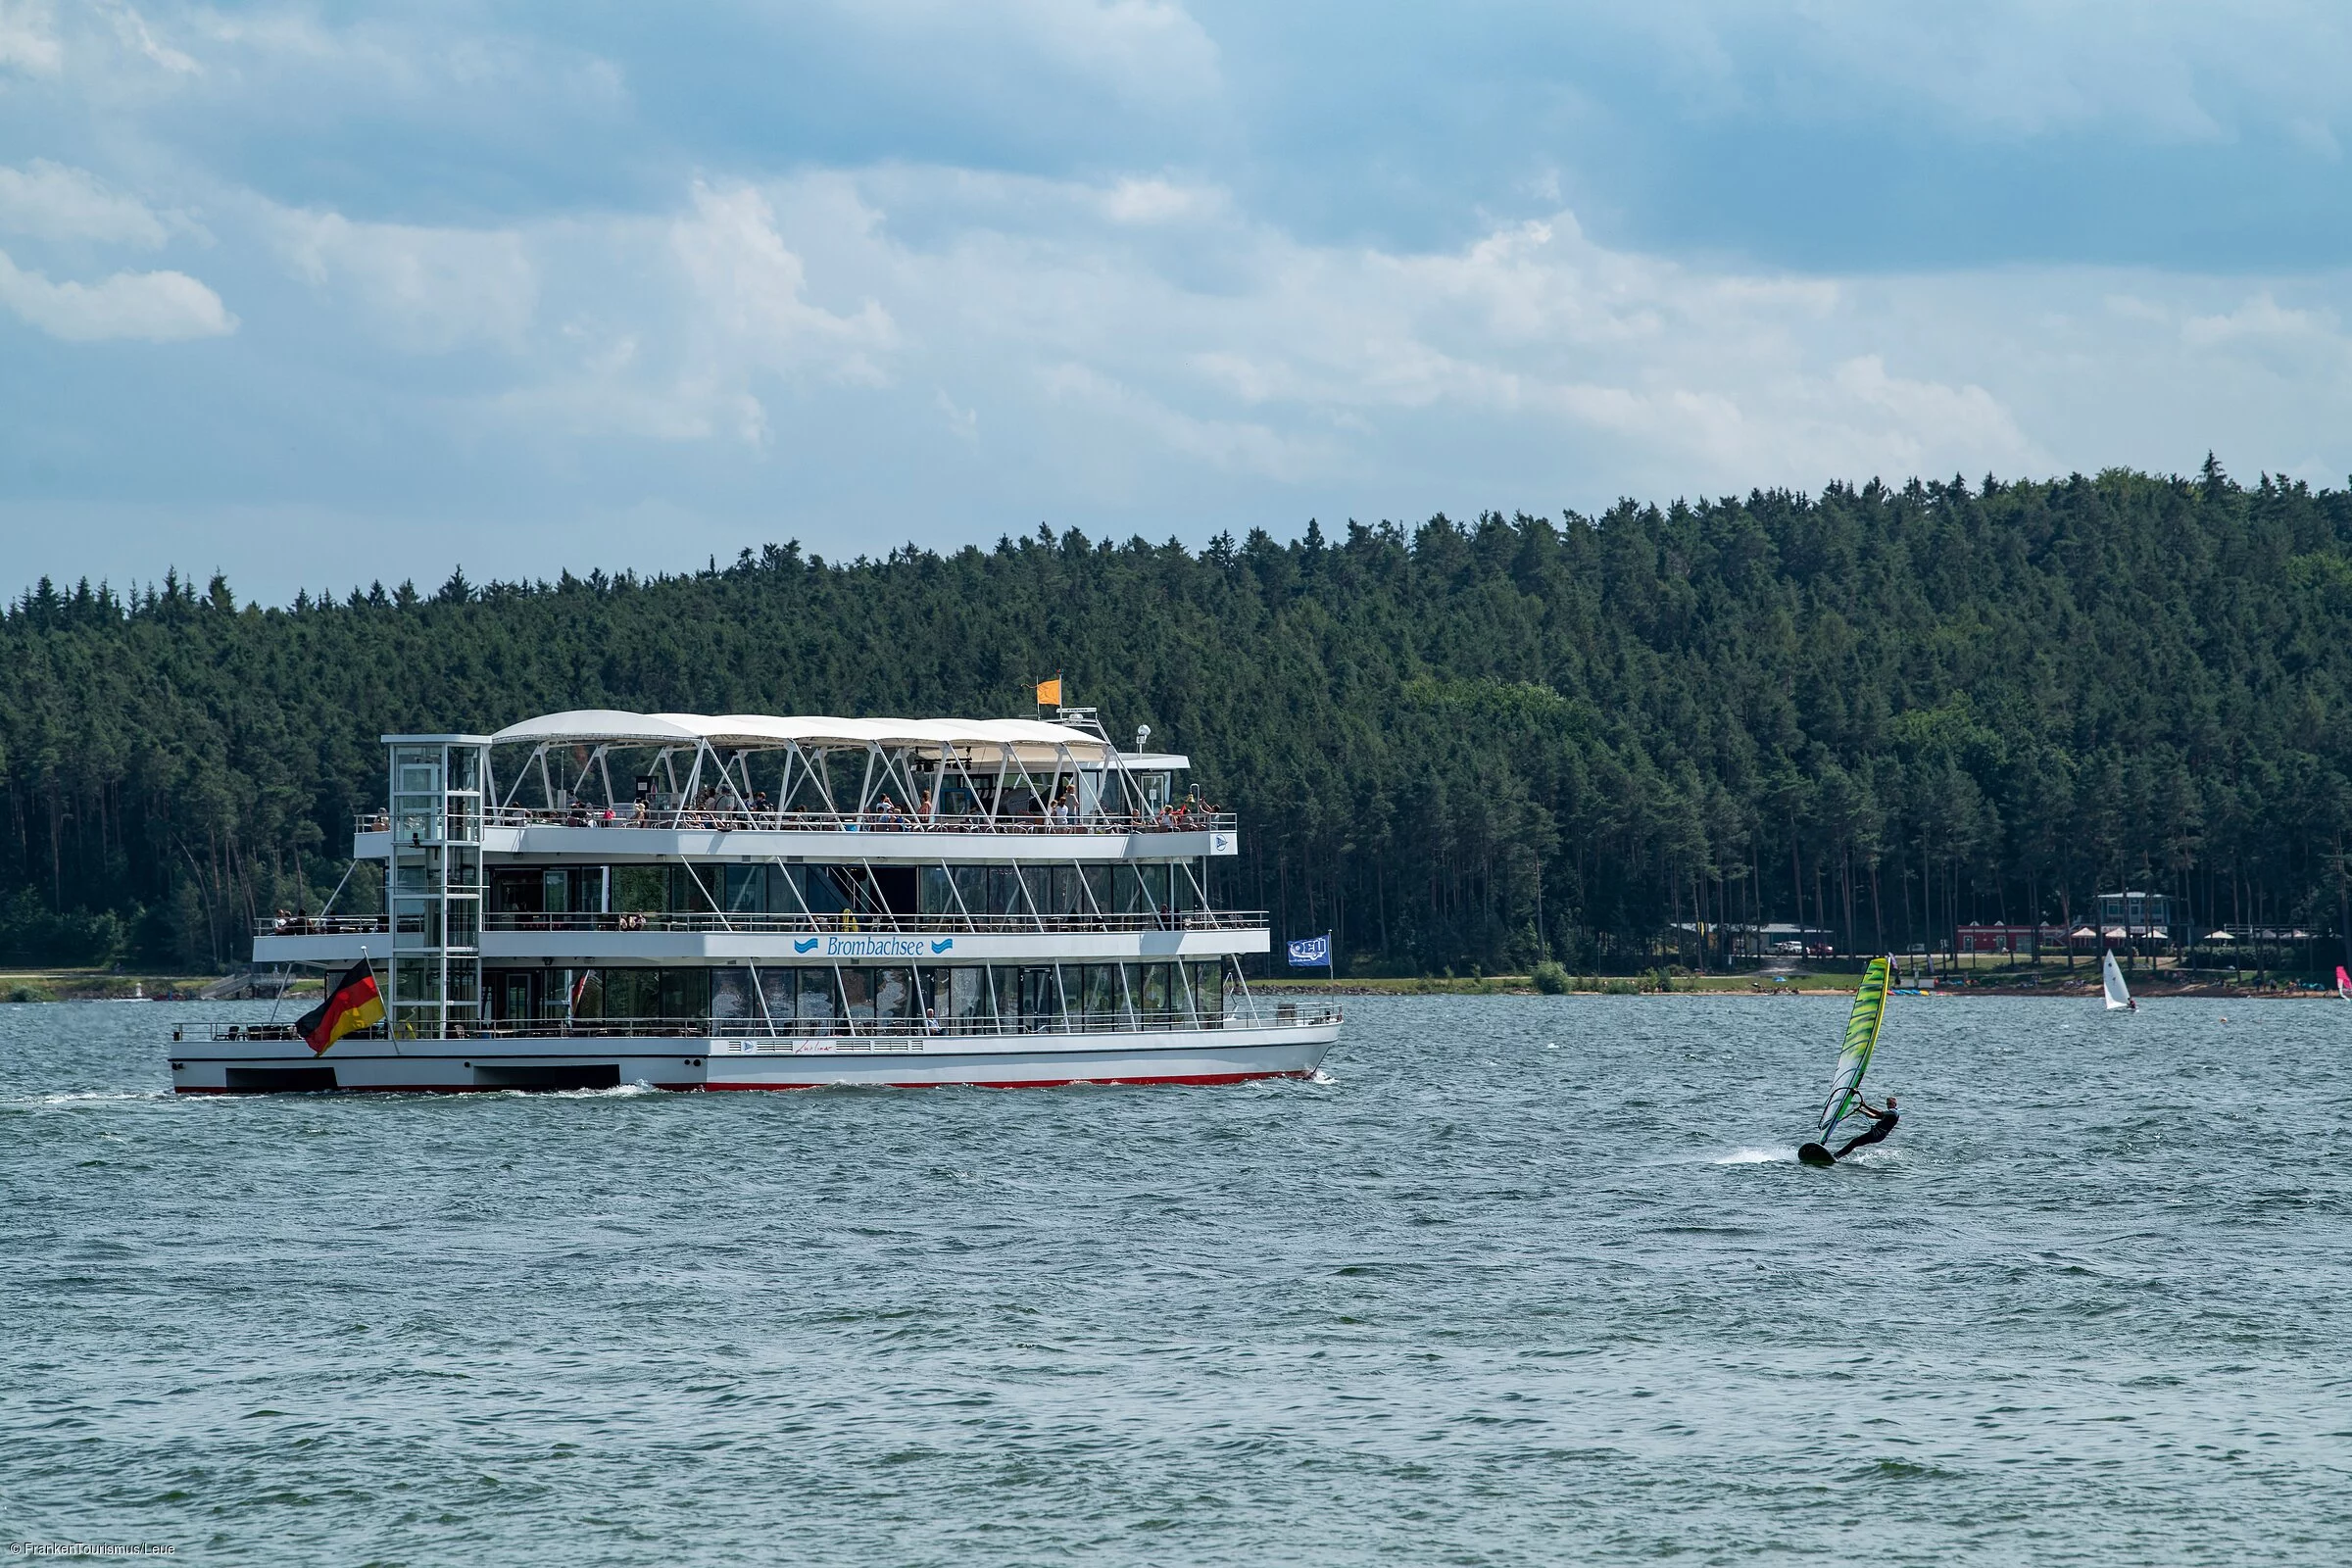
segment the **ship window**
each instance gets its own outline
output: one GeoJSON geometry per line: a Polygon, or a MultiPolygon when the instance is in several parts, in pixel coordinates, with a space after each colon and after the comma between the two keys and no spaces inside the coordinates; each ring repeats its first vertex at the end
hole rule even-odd
{"type": "Polygon", "coordinates": [[[833,970],[824,968],[809,968],[799,971],[799,1014],[800,1019],[829,1021],[838,1015],[839,1002],[833,970]]]}
{"type": "Polygon", "coordinates": [[[619,906],[622,912],[641,913],[666,912],[668,882],[664,867],[630,865],[618,868],[619,906]]]}
{"type": "Polygon", "coordinates": [[[874,1016],[883,1023],[902,1021],[908,1017],[912,992],[909,970],[891,967],[873,971],[874,1016]]]}
{"type": "Polygon", "coordinates": [[[724,901],[728,912],[765,913],[769,911],[767,865],[727,865],[719,868],[724,878],[724,901]]]}
{"type": "Polygon", "coordinates": [[[651,969],[614,967],[603,971],[603,1015],[612,1019],[634,1019],[655,1016],[659,1006],[659,972],[651,969]]]}
{"type": "MultiPolygon", "coordinates": [[[[759,986],[759,1004],[764,1007],[764,1021],[781,1029],[788,1028],[796,1014],[798,1002],[798,974],[792,969],[765,968],[753,970],[759,986]]],[[[754,1017],[760,1016],[756,1009],[754,1017]]]]}
{"type": "Polygon", "coordinates": [[[722,1023],[745,1023],[758,1018],[759,1006],[752,994],[750,971],[744,968],[730,966],[710,970],[710,1016],[714,1025],[722,1023]]]}
{"type": "Polygon", "coordinates": [[[844,991],[846,1016],[856,1022],[870,1024],[874,1017],[874,1000],[871,971],[851,967],[838,971],[844,991]]]}
{"type": "Polygon", "coordinates": [[[707,1017],[710,1013],[711,969],[700,967],[688,968],[666,968],[660,971],[660,1016],[665,1019],[698,1019],[707,1017]]]}
{"type": "Polygon", "coordinates": [[[1225,1010],[1224,992],[1224,964],[1217,959],[1194,964],[1195,1007],[1204,1023],[1214,1027],[1220,1024],[1225,1010]]]}
{"type": "Polygon", "coordinates": [[[963,966],[949,970],[950,1016],[958,1019],[971,1019],[992,1016],[985,971],[976,967],[963,966]]]}
{"type": "Polygon", "coordinates": [[[1054,968],[1049,967],[1032,967],[1019,970],[1019,1007],[1022,1026],[1029,1029],[1043,1028],[1056,1019],[1061,1011],[1060,997],[1054,968]]]}
{"type": "Polygon", "coordinates": [[[1105,864],[1091,864],[1082,868],[1083,880],[1089,903],[1081,906],[1086,913],[1109,912],[1113,908],[1112,868],[1105,864]]]}
{"type": "Polygon", "coordinates": [[[1027,912],[1016,868],[1005,866],[988,867],[989,890],[987,904],[988,912],[1001,915],[1015,915],[1027,912]]]}
{"type": "Polygon", "coordinates": [[[821,916],[838,915],[846,908],[845,888],[840,874],[844,868],[818,865],[803,867],[806,875],[805,889],[809,912],[821,916]]]}
{"type": "Polygon", "coordinates": [[[713,885],[718,867],[680,863],[669,866],[669,892],[668,906],[672,911],[707,913],[712,910],[712,896],[717,890],[713,885]]]}
{"type": "Polygon", "coordinates": [[[538,906],[542,912],[553,913],[568,912],[569,905],[568,892],[571,873],[563,868],[548,868],[541,874],[540,903],[538,906]]]}
{"type": "Polygon", "coordinates": [[[954,888],[948,868],[944,866],[927,865],[920,867],[919,912],[925,915],[953,915],[956,909],[954,888]]]}
{"type": "Polygon", "coordinates": [[[491,884],[491,908],[494,913],[536,913],[542,910],[542,876],[535,870],[498,870],[493,872],[491,884]]]}
{"type": "Polygon", "coordinates": [[[1067,915],[1079,912],[1082,906],[1078,872],[1075,866],[1056,866],[1052,869],[1052,892],[1049,912],[1058,915],[1067,915]]]}
{"type": "Polygon", "coordinates": [[[1097,964],[1086,966],[1082,984],[1082,1009],[1088,1022],[1099,1026],[1115,1024],[1125,1021],[1125,1007],[1116,965],[1097,964]]]}
{"type": "Polygon", "coordinates": [[[1053,868],[1049,866],[1031,865],[1016,868],[1026,890],[1027,904],[1023,912],[1042,914],[1054,912],[1053,868]]]}
{"type": "Polygon", "coordinates": [[[954,868],[955,891],[960,900],[962,912],[977,915],[990,913],[988,868],[966,865],[954,868]]]}
{"type": "Polygon", "coordinates": [[[1170,1009],[1168,965],[1155,963],[1134,966],[1139,972],[1134,982],[1139,1010],[1143,1013],[1146,1027],[1166,1027],[1165,1013],[1170,1009]]]}

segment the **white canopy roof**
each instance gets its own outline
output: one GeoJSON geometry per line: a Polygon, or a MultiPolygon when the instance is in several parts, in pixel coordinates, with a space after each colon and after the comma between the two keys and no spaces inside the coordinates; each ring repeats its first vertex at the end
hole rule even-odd
{"type": "Polygon", "coordinates": [[[725,747],[860,746],[914,747],[930,753],[947,744],[987,755],[1007,744],[1029,757],[1066,747],[1078,760],[1099,760],[1108,749],[1101,739],[1069,726],[1027,719],[925,719],[733,714],[710,716],[682,713],[644,714],[617,710],[575,710],[532,718],[504,728],[491,737],[494,744],[581,744],[692,745],[701,741],[725,747]]]}

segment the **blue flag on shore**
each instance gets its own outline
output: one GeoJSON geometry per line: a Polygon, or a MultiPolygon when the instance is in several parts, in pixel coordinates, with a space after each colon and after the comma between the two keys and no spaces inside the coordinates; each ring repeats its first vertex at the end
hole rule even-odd
{"type": "Polygon", "coordinates": [[[1294,967],[1328,966],[1330,962],[1330,935],[1326,935],[1313,938],[1290,940],[1287,945],[1290,965],[1294,967]]]}

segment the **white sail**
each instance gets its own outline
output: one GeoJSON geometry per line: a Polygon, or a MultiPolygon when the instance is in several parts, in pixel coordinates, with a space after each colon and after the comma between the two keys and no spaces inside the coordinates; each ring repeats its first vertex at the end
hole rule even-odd
{"type": "Polygon", "coordinates": [[[2103,954],[2103,979],[2106,1009],[2113,1010],[2127,1008],[2131,1004],[2131,996],[2122,971],[2111,950],[2103,954]]]}

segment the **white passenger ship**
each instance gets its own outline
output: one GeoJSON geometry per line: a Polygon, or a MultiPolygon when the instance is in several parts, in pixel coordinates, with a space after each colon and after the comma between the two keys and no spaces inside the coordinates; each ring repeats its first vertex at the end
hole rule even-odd
{"type": "Polygon", "coordinates": [[[183,1094],[329,1090],[788,1089],[839,1085],[1210,1084],[1313,1073],[1339,1035],[1338,1010],[1252,998],[1239,960],[1270,949],[1266,914],[1213,907],[1209,865],[1238,852],[1236,823],[1177,792],[1187,758],[1117,750],[1090,710],[1061,710],[1056,720],[913,720],[574,711],[531,719],[491,735],[387,735],[388,808],[356,824],[354,858],[383,864],[386,915],[278,917],[256,931],[256,964],[372,969],[387,1017],[317,1054],[285,1023],[220,1024],[172,1044],[172,1082],[183,1094]]]}

